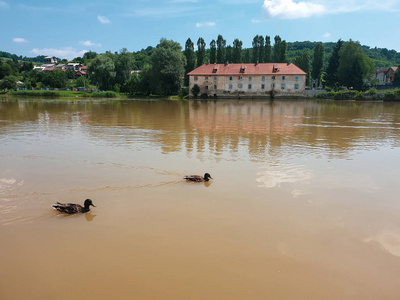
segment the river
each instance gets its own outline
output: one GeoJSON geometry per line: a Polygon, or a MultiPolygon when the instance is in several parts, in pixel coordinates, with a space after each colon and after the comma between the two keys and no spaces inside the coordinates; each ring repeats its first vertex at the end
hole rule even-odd
{"type": "Polygon", "coordinates": [[[3,99],[0,104],[0,298],[5,299],[339,299],[398,299],[400,271],[400,103],[293,100],[260,101],[254,100],[225,100],[209,101],[75,100],[3,99]],[[64,215],[50,208],[55,201],[81,203],[88,197],[97,205],[88,214],[64,215]],[[183,180],[184,175],[210,173],[214,180],[204,183],[190,183],[183,180]]]}

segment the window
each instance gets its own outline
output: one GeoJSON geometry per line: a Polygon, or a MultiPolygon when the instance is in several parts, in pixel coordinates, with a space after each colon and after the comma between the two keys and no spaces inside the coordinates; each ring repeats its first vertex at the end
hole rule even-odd
{"type": "Polygon", "coordinates": [[[231,82],[233,80],[233,76],[230,76],[229,79],[231,82]]]}
{"type": "Polygon", "coordinates": [[[229,84],[229,90],[232,90],[232,84],[229,84]]]}
{"type": "Polygon", "coordinates": [[[217,85],[214,85],[214,90],[216,90],[217,89],[217,85]]]}
{"type": "Polygon", "coordinates": [[[194,76],[194,80],[197,81],[198,80],[198,76],[194,76]]]}
{"type": "Polygon", "coordinates": [[[249,81],[252,81],[252,76],[249,76],[249,81]]]}
{"type": "Polygon", "coordinates": [[[265,76],[263,75],[261,79],[263,80],[261,81],[265,81],[265,76]]]}
{"type": "Polygon", "coordinates": [[[252,85],[250,84],[248,84],[248,89],[251,89],[252,87],[252,85]]]}
{"type": "Polygon", "coordinates": [[[299,84],[297,83],[295,83],[295,89],[299,89],[299,84]]]}
{"type": "Polygon", "coordinates": [[[208,80],[208,76],[205,76],[205,80],[208,80]]]}
{"type": "Polygon", "coordinates": [[[281,85],[281,89],[285,89],[285,84],[283,82],[281,85]]]}
{"type": "Polygon", "coordinates": [[[217,76],[214,76],[214,81],[217,81],[217,76]]]}
{"type": "Polygon", "coordinates": [[[208,90],[208,86],[206,84],[205,89],[208,90]]]}
{"type": "Polygon", "coordinates": [[[274,87],[275,89],[275,84],[273,82],[271,85],[272,90],[274,87]]]}
{"type": "Polygon", "coordinates": [[[241,80],[244,78],[241,76],[239,76],[238,79],[241,80]]]}
{"type": "Polygon", "coordinates": [[[240,83],[238,85],[239,90],[240,89],[244,86],[240,83]]]}
{"type": "Polygon", "coordinates": [[[299,76],[295,76],[295,81],[298,81],[299,80],[299,76]]]}
{"type": "Polygon", "coordinates": [[[271,79],[274,80],[275,80],[275,76],[271,76],[271,79]]]}
{"type": "Polygon", "coordinates": [[[285,76],[283,76],[285,75],[281,76],[281,80],[284,81],[285,80],[285,76]]]}
{"type": "Polygon", "coordinates": [[[265,88],[265,84],[262,84],[261,87],[262,90],[266,89],[265,88]]]}

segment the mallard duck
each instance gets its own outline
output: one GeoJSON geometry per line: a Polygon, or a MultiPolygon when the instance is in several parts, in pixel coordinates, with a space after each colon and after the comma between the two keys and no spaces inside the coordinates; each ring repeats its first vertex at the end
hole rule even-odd
{"type": "Polygon", "coordinates": [[[78,204],[56,202],[56,203],[52,205],[52,208],[61,212],[68,213],[68,214],[81,213],[85,213],[89,211],[90,211],[90,206],[96,207],[93,203],[91,199],[86,199],[84,202],[84,207],[78,204]]]}
{"type": "Polygon", "coordinates": [[[183,178],[187,180],[189,181],[200,182],[206,182],[210,180],[208,179],[213,179],[209,173],[205,173],[203,177],[199,175],[188,175],[183,178]]]}

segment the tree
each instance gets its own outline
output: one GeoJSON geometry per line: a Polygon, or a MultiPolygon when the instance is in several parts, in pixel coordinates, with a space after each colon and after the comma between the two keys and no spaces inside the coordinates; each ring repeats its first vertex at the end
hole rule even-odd
{"type": "Polygon", "coordinates": [[[218,35],[217,42],[217,63],[223,63],[225,62],[226,54],[226,41],[227,40],[223,39],[222,35],[218,35]]]}
{"type": "Polygon", "coordinates": [[[339,58],[338,77],[340,80],[340,84],[341,84],[349,88],[357,88],[353,85],[355,84],[358,86],[359,79],[355,78],[360,76],[363,81],[369,78],[369,76],[374,69],[374,65],[372,61],[364,52],[359,42],[354,42],[351,40],[348,42],[344,43],[339,52],[339,58]],[[357,74],[354,72],[358,72],[357,74]]]}
{"type": "Polygon", "coordinates": [[[327,86],[332,88],[338,85],[340,80],[339,79],[337,71],[338,71],[339,65],[339,52],[342,46],[343,46],[343,42],[340,38],[333,49],[331,56],[329,58],[328,65],[324,74],[324,79],[325,83],[327,86]]]}
{"type": "Polygon", "coordinates": [[[232,58],[232,62],[235,63],[239,63],[241,62],[242,46],[243,45],[242,41],[236,38],[233,42],[232,58]]]}
{"type": "Polygon", "coordinates": [[[201,66],[204,62],[205,56],[205,50],[206,44],[203,38],[200,37],[197,42],[197,66],[201,66]]]}
{"type": "Polygon", "coordinates": [[[308,51],[304,52],[300,55],[300,56],[296,58],[295,62],[296,66],[297,66],[306,73],[307,73],[306,85],[308,85],[310,84],[309,80],[310,66],[310,55],[308,51]]]}
{"type": "Polygon", "coordinates": [[[9,75],[7,76],[6,76],[1,80],[0,81],[0,89],[3,90],[5,89],[10,90],[16,90],[17,88],[17,83],[16,85],[17,79],[15,76],[9,75]]]}
{"type": "Polygon", "coordinates": [[[269,63],[272,61],[271,56],[271,45],[270,36],[266,36],[265,39],[264,56],[264,62],[269,63]]]}
{"type": "Polygon", "coordinates": [[[89,78],[88,80],[85,76],[83,76],[79,77],[79,78],[75,80],[74,86],[78,88],[79,87],[83,87],[88,88],[90,84],[89,78]]]}
{"type": "Polygon", "coordinates": [[[42,83],[46,86],[52,88],[63,88],[66,86],[67,82],[67,78],[66,73],[60,70],[54,70],[52,71],[44,74],[44,76],[42,80],[42,83]]]}
{"type": "Polygon", "coordinates": [[[124,49],[121,49],[119,54],[112,55],[113,61],[114,59],[115,71],[115,76],[114,87],[116,82],[118,84],[122,87],[129,78],[130,78],[134,63],[132,54],[128,52],[126,48],[122,48],[124,49]]]}
{"type": "Polygon", "coordinates": [[[261,62],[265,61],[264,60],[264,40],[263,36],[259,35],[256,35],[253,39],[252,45],[253,49],[252,53],[253,55],[253,59],[252,59],[254,63],[261,62]]]}
{"type": "Polygon", "coordinates": [[[181,88],[182,82],[182,78],[184,75],[186,62],[186,58],[182,52],[182,48],[178,43],[171,40],[161,39],[161,40],[157,47],[153,52],[151,56],[151,63],[152,63],[150,71],[147,75],[153,76],[149,79],[152,81],[152,91],[165,95],[177,94],[181,88]]]}
{"type": "Polygon", "coordinates": [[[274,62],[278,63],[282,63],[286,62],[286,56],[287,44],[285,40],[282,41],[280,37],[277,34],[274,39],[275,43],[274,44],[273,54],[274,52],[274,62]]]}
{"type": "Polygon", "coordinates": [[[0,80],[7,76],[12,75],[13,71],[11,66],[9,65],[11,64],[6,63],[2,63],[0,66],[0,80]]]}
{"type": "Polygon", "coordinates": [[[125,82],[124,86],[122,86],[121,91],[129,94],[132,95],[140,91],[140,81],[138,76],[135,72],[129,79],[129,80],[125,82]]]}
{"type": "Polygon", "coordinates": [[[184,85],[187,86],[189,85],[189,76],[186,74],[188,73],[194,69],[195,65],[194,46],[194,45],[190,38],[188,38],[185,44],[185,47],[184,54],[186,58],[185,74],[184,81],[184,85]]]}
{"type": "Polygon", "coordinates": [[[115,66],[113,59],[107,54],[104,54],[96,56],[88,67],[89,78],[99,89],[104,90],[112,90],[114,85],[116,75],[115,66]]]}
{"type": "Polygon", "coordinates": [[[191,91],[195,99],[196,98],[197,98],[198,95],[200,91],[200,88],[198,84],[196,84],[192,87],[191,91]]]}
{"type": "Polygon", "coordinates": [[[232,62],[232,46],[228,45],[226,48],[226,61],[228,62],[232,62]]]}
{"type": "Polygon", "coordinates": [[[313,80],[317,80],[317,84],[319,87],[320,83],[321,75],[322,71],[324,55],[324,49],[323,44],[319,43],[315,46],[314,51],[314,55],[312,64],[312,68],[311,75],[313,80]]]}
{"type": "Polygon", "coordinates": [[[210,42],[210,63],[212,64],[216,63],[216,43],[214,39],[210,42]]]}

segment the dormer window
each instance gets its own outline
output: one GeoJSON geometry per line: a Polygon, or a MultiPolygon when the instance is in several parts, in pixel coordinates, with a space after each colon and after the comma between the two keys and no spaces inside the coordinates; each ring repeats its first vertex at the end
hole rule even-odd
{"type": "Polygon", "coordinates": [[[240,71],[240,73],[244,73],[246,69],[246,66],[241,66],[240,71]]]}

